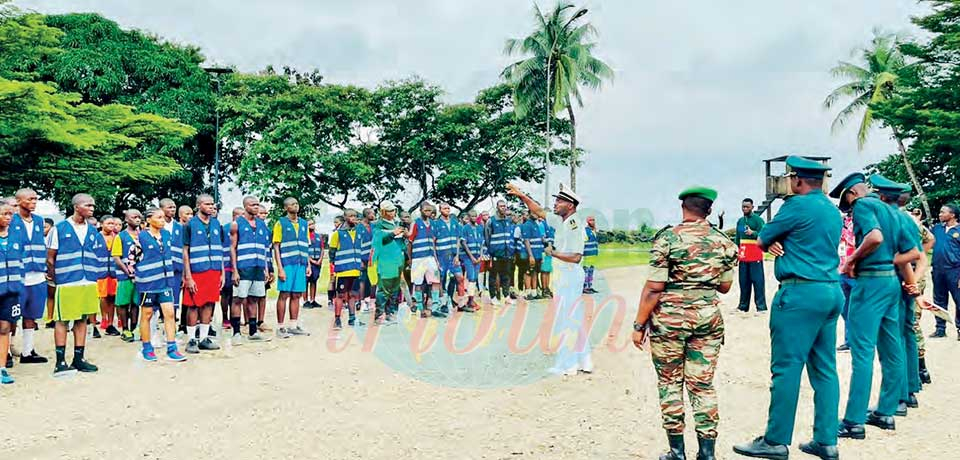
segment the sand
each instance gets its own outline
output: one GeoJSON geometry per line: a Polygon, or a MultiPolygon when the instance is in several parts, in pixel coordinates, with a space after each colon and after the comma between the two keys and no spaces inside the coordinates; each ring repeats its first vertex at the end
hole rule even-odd
{"type": "MultiPolygon", "coordinates": [[[[655,459],[664,449],[653,367],[648,353],[629,347],[616,353],[604,348],[595,352],[596,373],[569,378],[543,377],[549,358],[536,351],[516,357],[505,351],[503,329],[495,330],[480,350],[460,356],[428,352],[418,363],[400,334],[385,334],[373,353],[355,338],[340,351],[349,331],[330,341],[329,309],[305,311],[305,322],[313,336],[245,346],[194,356],[187,363],[147,363],[137,360],[137,347],[109,337],[90,341],[88,357],[102,368],[100,373],[65,379],[51,378],[52,365],[18,365],[12,370],[18,383],[0,388],[3,421],[0,436],[4,459],[258,459],[262,458],[377,459],[655,459]]],[[[769,348],[767,316],[732,314],[739,294],[735,291],[723,297],[727,336],[716,379],[722,416],[718,446],[719,458],[737,458],[730,446],[763,433],[769,397],[769,348]]],[[[960,347],[952,330],[949,339],[929,340],[927,358],[934,380],[919,396],[921,407],[898,419],[896,433],[868,428],[868,441],[840,441],[843,459],[956,459],[952,447],[960,438],[951,419],[960,393],[960,369],[951,359],[960,347]]],[[[646,271],[640,267],[606,270],[607,290],[625,299],[630,311],[616,342],[624,345],[646,271]]],[[[795,458],[808,458],[795,447],[812,436],[812,393],[805,380],[800,399],[793,451],[795,458]]],[[[850,373],[849,353],[838,355],[843,407],[850,373]]],[[[52,356],[52,333],[45,329],[37,336],[41,354],[52,356]]],[[[688,409],[687,453],[695,459],[696,441],[688,409]]],[[[925,331],[932,331],[932,317],[924,316],[925,331]]],[[[768,282],[768,298],[772,298],[776,283],[768,282]]],[[[877,366],[874,400],[878,389],[879,370],[877,366]]]]}

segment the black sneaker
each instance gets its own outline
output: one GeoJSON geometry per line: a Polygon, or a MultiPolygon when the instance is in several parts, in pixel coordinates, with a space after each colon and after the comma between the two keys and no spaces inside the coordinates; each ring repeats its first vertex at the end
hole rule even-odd
{"type": "Polygon", "coordinates": [[[45,327],[47,329],[54,329],[55,327],[55,322],[53,321],[51,321],[47,323],[46,322],[45,327]]]}
{"type": "Polygon", "coordinates": [[[70,366],[67,366],[65,362],[57,363],[53,375],[55,377],[63,377],[73,375],[77,373],[77,370],[70,366]]]}
{"type": "Polygon", "coordinates": [[[92,335],[94,339],[99,339],[101,338],[101,334],[99,330],[96,326],[94,326],[92,335]]]}
{"type": "Polygon", "coordinates": [[[40,364],[47,363],[48,359],[44,357],[39,355],[35,350],[32,350],[30,354],[25,356],[21,354],[20,363],[23,364],[40,364]]]}
{"type": "Polygon", "coordinates": [[[946,337],[946,335],[945,330],[940,329],[936,329],[935,332],[930,335],[929,334],[929,338],[942,338],[946,337]]]}
{"type": "Polygon", "coordinates": [[[210,337],[217,337],[217,335],[216,331],[212,326],[209,330],[208,335],[210,337]]]}
{"type": "Polygon", "coordinates": [[[437,318],[446,318],[447,316],[446,314],[441,311],[431,311],[431,316],[437,318]]]}
{"type": "Polygon", "coordinates": [[[221,347],[214,342],[208,337],[199,343],[198,350],[208,351],[212,351],[219,350],[221,347]]]}
{"type": "Polygon", "coordinates": [[[363,326],[367,325],[366,324],[360,320],[354,318],[350,318],[349,320],[348,318],[348,327],[363,326]]]}
{"type": "Polygon", "coordinates": [[[87,373],[91,373],[99,371],[98,367],[90,363],[83,359],[74,359],[71,367],[75,369],[80,372],[87,373]]]}
{"type": "Polygon", "coordinates": [[[105,329],[104,333],[108,336],[119,336],[122,334],[121,333],[114,325],[110,325],[105,329]]]}
{"type": "MultiPolygon", "coordinates": [[[[342,329],[342,324],[340,316],[335,318],[334,326],[333,326],[335,330],[339,330],[342,329]]],[[[352,324],[352,319],[351,321],[351,326],[352,324]]]]}

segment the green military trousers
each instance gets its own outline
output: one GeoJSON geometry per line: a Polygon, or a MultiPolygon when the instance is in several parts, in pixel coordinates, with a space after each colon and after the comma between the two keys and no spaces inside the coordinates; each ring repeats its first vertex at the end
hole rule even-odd
{"type": "Polygon", "coordinates": [[[850,348],[852,363],[852,373],[847,404],[844,418],[848,423],[863,424],[866,420],[871,391],[875,353],[879,355],[882,372],[881,388],[876,413],[883,416],[890,416],[894,414],[900,401],[901,387],[904,382],[904,363],[900,324],[900,311],[902,307],[901,287],[893,271],[883,272],[862,272],[858,278],[856,285],[851,292],[848,319],[848,344],[850,348]]]}
{"type": "Polygon", "coordinates": [[[823,445],[830,446],[837,444],[839,397],[839,381],[836,368],[836,335],[837,321],[844,303],[844,297],[838,282],[811,282],[787,280],[781,286],[774,298],[771,307],[770,327],[771,345],[771,395],[765,439],[770,443],[791,446],[803,370],[805,366],[814,394],[814,440],[823,445]]]}

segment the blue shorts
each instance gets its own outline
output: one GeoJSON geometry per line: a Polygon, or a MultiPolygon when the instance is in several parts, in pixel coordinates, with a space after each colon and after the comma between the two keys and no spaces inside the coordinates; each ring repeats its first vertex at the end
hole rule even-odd
{"type": "Polygon", "coordinates": [[[455,260],[456,258],[454,254],[451,253],[447,254],[438,254],[438,263],[441,276],[441,280],[445,278],[448,273],[451,273],[455,275],[461,273],[461,267],[457,267],[455,264],[455,260]]]}
{"type": "Polygon", "coordinates": [[[0,295],[0,321],[2,321],[14,324],[20,319],[22,308],[21,310],[20,296],[15,292],[10,292],[0,295]]]}
{"type": "Polygon", "coordinates": [[[38,320],[42,318],[44,313],[48,296],[48,286],[46,282],[24,287],[19,296],[19,301],[22,313],[22,318],[30,320],[38,320]]]}
{"type": "Polygon", "coordinates": [[[306,290],[306,265],[289,265],[284,267],[286,278],[286,280],[282,281],[278,278],[277,283],[277,288],[280,293],[304,293],[306,290]]]}
{"type": "Polygon", "coordinates": [[[182,271],[175,271],[173,280],[174,284],[173,291],[173,302],[175,307],[179,307],[181,304],[182,289],[183,279],[182,277],[183,275],[182,271]]]}
{"type": "Polygon", "coordinates": [[[144,292],[138,293],[138,303],[141,308],[152,308],[155,310],[159,310],[163,304],[170,303],[171,305],[174,301],[173,293],[172,289],[166,289],[162,291],[144,292]]]}
{"type": "Polygon", "coordinates": [[[461,261],[461,265],[464,269],[467,281],[474,282],[478,281],[478,277],[480,270],[480,263],[474,264],[468,260],[466,261],[461,261]]]}

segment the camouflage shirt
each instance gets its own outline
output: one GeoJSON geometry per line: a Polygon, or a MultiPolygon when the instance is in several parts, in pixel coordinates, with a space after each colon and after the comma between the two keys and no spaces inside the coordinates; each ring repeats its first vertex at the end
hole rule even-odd
{"type": "Polygon", "coordinates": [[[706,221],[682,223],[674,227],[666,227],[655,236],[651,253],[649,281],[666,283],[667,289],[661,296],[660,304],[690,305],[713,304],[716,299],[716,294],[702,291],[715,291],[722,282],[733,281],[733,268],[737,265],[738,249],[728,236],[713,227],[706,221]]]}

